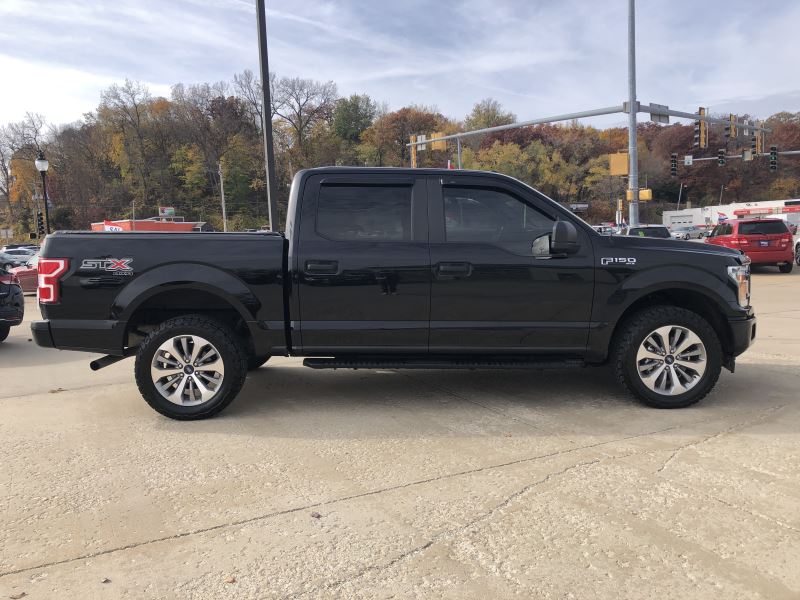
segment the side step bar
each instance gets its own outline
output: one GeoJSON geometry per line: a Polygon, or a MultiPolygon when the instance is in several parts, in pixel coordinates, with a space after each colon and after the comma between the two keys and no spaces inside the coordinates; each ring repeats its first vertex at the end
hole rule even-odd
{"type": "Polygon", "coordinates": [[[304,366],[316,369],[457,369],[479,370],[500,369],[522,369],[533,370],[574,368],[585,367],[586,363],[581,360],[543,360],[539,361],[525,360],[436,359],[410,359],[396,358],[388,359],[334,358],[306,358],[303,362],[304,366]]]}

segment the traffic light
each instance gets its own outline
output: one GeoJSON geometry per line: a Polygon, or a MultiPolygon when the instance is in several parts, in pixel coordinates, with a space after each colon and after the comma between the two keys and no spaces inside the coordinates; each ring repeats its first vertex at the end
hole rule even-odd
{"type": "Polygon", "coordinates": [[[757,134],[755,131],[751,137],[751,142],[750,147],[753,154],[757,154],[757,134]]]}
{"type": "Polygon", "coordinates": [[[725,166],[726,162],[725,153],[725,149],[719,149],[717,154],[718,166],[725,166]]]}
{"type": "Polygon", "coordinates": [[[769,169],[773,172],[777,171],[778,163],[778,150],[777,146],[772,145],[774,146],[770,146],[769,161],[769,169]]]}
{"type": "MultiPolygon", "coordinates": [[[[704,120],[700,119],[695,121],[694,130],[694,147],[705,148],[707,147],[708,140],[707,129],[707,124],[704,120]]],[[[705,116],[707,110],[703,107],[698,108],[698,114],[701,116],[705,116]]]]}
{"type": "Polygon", "coordinates": [[[678,157],[677,153],[672,153],[670,156],[670,175],[675,178],[678,174],[677,167],[678,167],[677,160],[678,162],[678,157]]]}
{"type": "Polygon", "coordinates": [[[41,211],[36,213],[37,226],[37,230],[40,237],[42,237],[46,235],[44,219],[43,215],[41,211]]]}

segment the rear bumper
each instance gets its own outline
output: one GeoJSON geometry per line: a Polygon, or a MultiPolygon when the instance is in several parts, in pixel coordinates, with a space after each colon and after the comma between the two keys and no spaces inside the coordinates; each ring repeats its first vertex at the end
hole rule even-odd
{"type": "Polygon", "coordinates": [[[747,255],[751,260],[751,264],[755,265],[764,264],[771,264],[792,262],[794,258],[794,254],[793,250],[790,246],[789,248],[782,250],[758,252],[748,252],[747,255]]]}
{"type": "Polygon", "coordinates": [[[55,346],[50,329],[49,321],[32,321],[31,326],[32,336],[35,342],[38,346],[51,348],[55,346]]]}
{"type": "Polygon", "coordinates": [[[735,357],[746,351],[755,339],[756,333],[756,328],[757,320],[755,316],[751,316],[743,319],[729,319],[728,321],[732,336],[732,342],[731,355],[735,357]]]}
{"type": "Polygon", "coordinates": [[[12,306],[10,307],[0,307],[0,324],[4,325],[13,326],[19,325],[22,321],[24,317],[24,311],[16,307],[12,306]]]}
{"type": "Polygon", "coordinates": [[[60,349],[92,352],[123,356],[123,345],[126,323],[121,321],[91,320],[42,320],[32,322],[31,329],[35,342],[41,347],[52,347],[60,349]]]}

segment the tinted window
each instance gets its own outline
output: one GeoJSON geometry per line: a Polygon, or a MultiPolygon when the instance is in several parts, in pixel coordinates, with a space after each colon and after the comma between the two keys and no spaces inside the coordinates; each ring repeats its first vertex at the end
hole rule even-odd
{"type": "Polygon", "coordinates": [[[786,225],[782,220],[776,220],[772,221],[739,223],[738,231],[739,235],[777,234],[786,233],[788,232],[786,225]]]}
{"type": "Polygon", "coordinates": [[[474,188],[444,187],[443,191],[445,226],[445,239],[449,242],[474,242],[493,243],[517,254],[528,255],[532,254],[532,241],[552,231],[554,220],[519,198],[503,191],[486,188],[474,188]]]}
{"type": "Polygon", "coordinates": [[[667,228],[653,227],[648,227],[646,228],[631,228],[629,231],[629,235],[634,236],[644,237],[667,238],[671,237],[669,230],[667,228]]]}
{"type": "Polygon", "coordinates": [[[411,217],[412,191],[411,186],[367,186],[323,185],[320,190],[317,209],[316,230],[319,235],[327,239],[337,241],[410,241],[412,237],[411,217]]]}

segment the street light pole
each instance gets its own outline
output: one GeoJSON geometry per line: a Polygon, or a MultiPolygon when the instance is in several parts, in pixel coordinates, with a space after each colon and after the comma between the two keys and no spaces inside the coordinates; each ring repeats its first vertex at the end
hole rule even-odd
{"type": "Polygon", "coordinates": [[[636,97],[635,37],[635,0],[629,0],[628,31],[628,81],[629,95],[628,99],[629,171],[628,188],[631,192],[631,200],[629,210],[629,223],[631,227],[639,225],[639,194],[637,140],[637,115],[638,107],[636,97]]]}
{"type": "Polygon", "coordinates": [[[46,174],[49,167],[49,161],[47,161],[42,150],[39,150],[37,158],[35,161],[35,165],[41,174],[43,190],[43,195],[45,214],[45,225],[46,235],[50,233],[48,197],[46,183],[46,174]]]}
{"type": "Polygon", "coordinates": [[[279,227],[277,212],[277,202],[275,169],[270,92],[270,83],[268,61],[265,4],[265,0],[256,0],[261,82],[262,94],[262,125],[264,144],[269,224],[271,231],[277,231],[279,227]]]}

